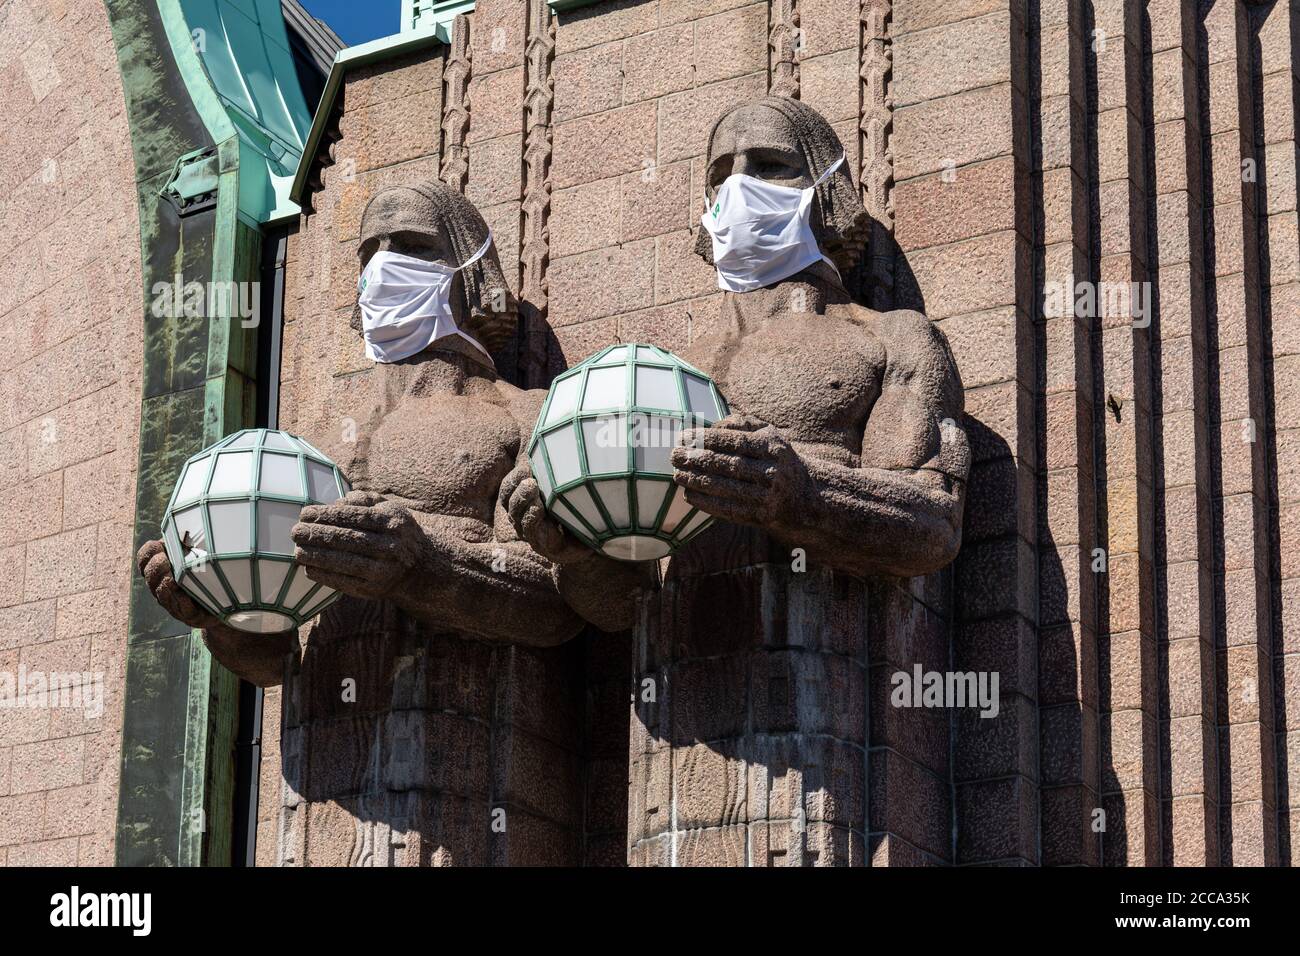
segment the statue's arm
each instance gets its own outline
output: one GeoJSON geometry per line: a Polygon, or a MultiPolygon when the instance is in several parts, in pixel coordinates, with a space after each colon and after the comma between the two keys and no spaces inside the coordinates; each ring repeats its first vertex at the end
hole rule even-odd
{"type": "Polygon", "coordinates": [[[311,579],[357,597],[390,600],[411,615],[437,628],[512,643],[545,646],[561,643],[578,634],[582,623],[557,593],[549,564],[518,540],[506,540],[480,533],[481,541],[456,518],[433,514],[366,492],[355,491],[332,505],[306,506],[292,532],[296,547],[295,555],[311,579]]]}
{"type": "Polygon", "coordinates": [[[204,610],[181,589],[173,577],[171,565],[161,541],[150,541],[143,546],[137,556],[138,567],[151,593],[161,606],[176,619],[192,628],[201,629],[204,642],[212,654],[221,664],[241,678],[261,687],[270,687],[282,683],[286,656],[300,651],[296,629],[273,634],[251,634],[228,627],[204,610]]]}
{"type": "Polygon", "coordinates": [[[476,543],[448,535],[438,516],[417,516],[425,526],[427,538],[432,544],[429,559],[422,564],[428,573],[411,578],[414,586],[406,588],[398,601],[408,612],[443,627],[450,623],[455,630],[506,642],[538,646],[554,646],[577,636],[583,624],[556,589],[553,566],[516,537],[501,535],[499,517],[491,541],[476,543]]]}
{"type": "Polygon", "coordinates": [[[607,633],[631,628],[634,618],[635,598],[639,591],[653,589],[658,581],[655,562],[621,562],[599,554],[567,532],[560,524],[546,514],[540,491],[526,459],[522,459],[502,484],[499,507],[512,532],[528,542],[529,550],[545,557],[550,568],[555,588],[567,605],[585,621],[607,633]]]}
{"type": "Polygon", "coordinates": [[[886,360],[879,395],[867,414],[858,462],[849,465],[798,451],[769,425],[740,417],[724,427],[683,433],[685,447],[674,450],[675,479],[687,489],[687,499],[723,519],[760,526],[791,548],[803,548],[809,559],[854,574],[885,574],[907,577],[933,572],[951,562],[960,546],[962,515],[970,452],[963,426],[963,402],[960,378],[941,333],[922,316],[908,311],[880,315],[875,329],[886,349],[886,360]]]}
{"type": "Polygon", "coordinates": [[[541,390],[520,390],[503,386],[520,427],[520,443],[514,470],[504,478],[498,493],[495,534],[499,540],[516,540],[548,567],[554,589],[569,608],[587,622],[606,632],[625,630],[633,625],[636,593],[657,586],[657,566],[652,562],[621,562],[598,553],[566,531],[557,521],[547,515],[527,455],[527,446],[546,393],[541,390]]]}

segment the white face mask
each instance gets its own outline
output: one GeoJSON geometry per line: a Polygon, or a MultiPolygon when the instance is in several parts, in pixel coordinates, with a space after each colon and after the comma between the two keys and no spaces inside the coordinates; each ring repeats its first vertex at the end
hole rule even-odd
{"type": "Polygon", "coordinates": [[[478,349],[491,365],[491,358],[481,344],[456,326],[450,302],[453,275],[473,264],[486,253],[492,242],[491,232],[478,251],[458,268],[389,251],[376,252],[364,269],[358,284],[359,298],[367,357],[377,362],[392,363],[416,354],[440,339],[457,336],[469,342],[478,349]]]}
{"type": "Polygon", "coordinates": [[[743,174],[732,174],[721,185],[712,206],[702,216],[701,223],[711,236],[719,288],[736,292],[752,291],[790,277],[823,258],[810,225],[811,208],[816,189],[845,161],[843,155],[808,188],[802,189],[778,185],[743,174]]]}

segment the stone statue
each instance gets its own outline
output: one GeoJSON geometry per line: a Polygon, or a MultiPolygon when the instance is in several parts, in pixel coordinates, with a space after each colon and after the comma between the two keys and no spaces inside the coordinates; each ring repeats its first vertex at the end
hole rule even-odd
{"type": "MultiPolygon", "coordinates": [[[[916,311],[877,312],[853,302],[841,278],[863,255],[868,220],[837,136],[821,115],[798,100],[774,97],[733,107],[719,119],[709,135],[706,172],[710,208],[727,178],[737,175],[813,193],[810,226],[822,259],[748,291],[724,291],[719,330],[692,343],[683,357],[714,378],[734,413],[708,429],[684,430],[670,460],[689,502],[722,519],[676,556],[662,560],[660,589],[644,594],[636,628],[638,681],[631,762],[629,858],[632,863],[861,863],[866,853],[865,772],[867,671],[866,576],[908,578],[944,568],[958,552],[970,453],[964,429],[962,383],[943,334],[916,311]]],[[[701,227],[696,251],[713,264],[713,237],[701,227]]],[[[537,523],[519,530],[529,540],[540,539],[537,523]]]]}
{"type": "MultiPolygon", "coordinates": [[[[142,573],[160,604],[178,620],[200,629],[213,656],[242,677],[265,687],[282,682],[288,654],[294,699],[319,701],[318,712],[301,714],[285,703],[287,791],[307,789],[306,801],[318,806],[360,792],[364,801],[345,808],[357,821],[381,821],[387,834],[424,834],[423,862],[507,860],[485,850],[490,792],[496,768],[454,797],[435,799],[436,809],[409,803],[410,788],[384,784],[395,751],[404,751],[418,778],[461,761],[511,760],[501,745],[476,747],[460,733],[477,734],[480,722],[511,721],[508,706],[476,710],[493,697],[490,687],[467,691],[478,676],[508,669],[493,654],[493,647],[548,647],[567,641],[589,623],[608,631],[630,626],[634,594],[652,571],[601,556],[549,526],[536,527],[517,491],[528,471],[525,447],[546,393],[522,391],[499,378],[489,357],[462,335],[450,334],[409,357],[374,367],[375,406],[351,446],[314,436],[347,473],[355,489],[340,502],[305,507],[292,533],[298,559],[311,578],[346,595],[312,627],[298,662],[298,634],[252,635],[230,629],[206,614],[176,585],[160,541],[146,544],[138,558],[142,573]],[[324,727],[369,711],[377,716],[373,731],[355,731],[353,766],[340,767],[338,781],[314,787],[290,780],[294,724],[324,727]],[[463,704],[465,722],[439,740],[422,724],[416,756],[390,722],[409,713],[412,679],[428,686],[414,697],[440,719],[463,704]],[[337,705],[339,682],[351,679],[370,683],[357,689],[362,707],[337,705]],[[462,673],[436,673],[444,660],[454,660],[462,673]],[[538,545],[532,548],[515,532],[516,521],[538,545]],[[475,806],[471,811],[449,810],[465,797],[475,806]]],[[[387,189],[374,197],[363,215],[359,247],[361,269],[381,250],[457,267],[485,245],[489,228],[472,204],[449,186],[431,182],[387,189]]],[[[508,343],[518,318],[494,247],[472,265],[455,273],[450,292],[455,327],[492,352],[508,343]]],[[[563,695],[571,689],[540,681],[519,693],[563,695]]],[[[311,856],[290,831],[286,857],[311,856]]],[[[368,829],[356,842],[371,847],[377,837],[368,829]]],[[[339,763],[340,755],[317,753],[313,759],[339,763]]],[[[363,330],[359,304],[351,325],[363,330]]]]}
{"type": "MultiPolygon", "coordinates": [[[[513,494],[528,473],[525,447],[546,392],[521,390],[498,378],[489,358],[462,337],[447,337],[408,359],[376,366],[383,398],[352,449],[337,458],[356,489],[340,502],[304,508],[293,534],[296,555],[312,579],[354,597],[389,600],[410,615],[439,628],[485,639],[548,647],[573,637],[587,621],[607,631],[630,625],[631,591],[644,576],[643,569],[611,560],[562,535],[559,525],[532,526],[535,518],[515,503],[517,521],[539,543],[536,549],[522,542],[507,514],[513,494]],[[566,559],[557,565],[537,552],[566,559]]],[[[448,186],[434,182],[385,190],[373,198],[363,217],[359,249],[361,268],[380,250],[456,265],[467,259],[487,239],[488,227],[471,203],[448,186]]],[[[209,649],[230,669],[263,686],[278,683],[284,655],[296,647],[296,632],[267,636],[246,634],[225,626],[208,615],[176,585],[160,541],[144,546],[138,559],[153,594],[176,619],[204,630],[209,649]]],[[[455,276],[451,298],[456,326],[492,351],[503,347],[514,333],[517,314],[494,248],[471,269],[455,276]]],[[[360,306],[351,323],[361,332],[360,306]]]]}

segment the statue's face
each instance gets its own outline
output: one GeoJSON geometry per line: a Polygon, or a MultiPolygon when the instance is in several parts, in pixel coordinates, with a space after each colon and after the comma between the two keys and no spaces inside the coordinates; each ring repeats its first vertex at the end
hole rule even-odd
{"type": "MultiPolygon", "coordinates": [[[[447,233],[438,217],[432,214],[428,203],[418,194],[404,188],[392,188],[379,193],[366,209],[360,228],[359,255],[359,272],[363,271],[377,252],[388,251],[417,258],[454,265],[454,253],[447,233]]],[[[454,320],[458,326],[464,326],[465,312],[462,295],[452,294],[451,299],[454,320]]],[[[359,300],[355,305],[351,325],[359,331],[363,325],[359,300]]]]}
{"type": "Polygon", "coordinates": [[[360,227],[359,266],[362,271],[376,252],[388,251],[423,259],[451,264],[453,251],[441,223],[431,214],[427,203],[417,194],[409,190],[395,188],[379,193],[367,208],[360,227]]]}
{"type": "Polygon", "coordinates": [[[805,161],[794,129],[783,114],[765,105],[753,104],[736,109],[720,123],[713,138],[707,174],[709,200],[713,199],[718,188],[729,175],[741,174],[769,181],[775,184],[803,189],[812,185],[814,181],[805,161]]]}

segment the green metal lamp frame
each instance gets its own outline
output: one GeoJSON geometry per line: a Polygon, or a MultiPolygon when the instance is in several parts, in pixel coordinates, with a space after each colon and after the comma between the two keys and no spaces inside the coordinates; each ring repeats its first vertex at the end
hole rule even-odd
{"type": "Polygon", "coordinates": [[[275,613],[291,619],[296,627],[305,624],[336,600],[340,594],[316,582],[290,608],[284,603],[299,573],[305,574],[290,555],[260,552],[258,538],[258,503],[268,501],[297,505],[330,503],[312,497],[306,462],[312,461],[331,470],[340,499],[352,488],[338,466],[306,440],[286,432],[265,428],[240,430],[187,460],[168,502],[162,526],[165,546],[177,581],[211,613],[227,623],[232,615],[249,611],[275,613]],[[250,551],[208,552],[208,558],[190,562],[177,532],[175,513],[199,508],[206,543],[215,544],[208,505],[227,501],[249,504],[250,551]],[[216,471],[216,458],[222,452],[252,452],[253,466],[249,490],[243,492],[211,494],[209,490],[216,471]],[[297,497],[260,490],[263,453],[297,457],[301,495],[297,497]],[[252,602],[238,602],[239,595],[221,568],[224,561],[249,560],[252,602]],[[210,458],[200,495],[178,504],[177,499],[189,467],[204,458],[210,458]],[[269,598],[262,596],[260,562],[289,564],[277,593],[269,598]],[[231,601],[219,601],[193,569],[209,564],[231,601]],[[266,444],[267,434],[285,434],[302,447],[296,450],[266,444]],[[188,580],[203,593],[201,598],[185,585],[188,580]],[[253,434],[252,443],[240,444],[241,436],[253,434]],[[322,588],[331,592],[325,598],[316,599],[322,588]]]}
{"type": "Polygon", "coordinates": [[[667,545],[671,554],[708,527],[713,517],[692,506],[670,533],[661,530],[669,510],[683,490],[676,487],[670,474],[637,468],[633,432],[639,422],[648,423],[654,419],[676,420],[682,428],[701,422],[707,426],[729,413],[728,405],[710,377],[665,349],[642,343],[625,343],[606,347],[573,368],[556,377],[542,407],[527,452],[547,508],[569,530],[594,549],[608,555],[603,546],[612,539],[630,536],[654,538],[667,545]],[[614,472],[589,472],[583,421],[623,417],[627,453],[626,470],[614,472]],[[636,370],[639,366],[673,371],[680,408],[675,410],[636,404],[636,370]],[[625,405],[583,409],[590,374],[594,368],[613,368],[625,366],[625,405]],[[555,473],[544,438],[569,426],[573,426],[580,476],[559,485],[554,482],[555,473]],[[621,480],[627,484],[629,524],[625,526],[613,521],[595,481],[621,480]],[[641,525],[637,488],[642,481],[662,484],[666,487],[652,526],[641,525]],[[690,374],[707,385],[719,416],[699,415],[690,409],[685,377],[690,374]],[[581,377],[572,411],[553,422],[547,422],[560,382],[581,377]],[[565,495],[577,487],[586,487],[605,524],[603,532],[591,525],[565,495]],[[623,361],[601,361],[617,349],[625,349],[623,361]],[[576,522],[552,507],[558,497],[576,522]],[[537,476],[538,449],[547,474],[537,476]]]}

